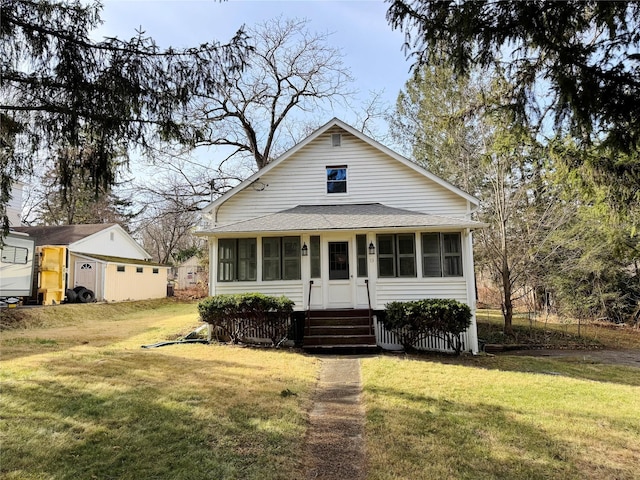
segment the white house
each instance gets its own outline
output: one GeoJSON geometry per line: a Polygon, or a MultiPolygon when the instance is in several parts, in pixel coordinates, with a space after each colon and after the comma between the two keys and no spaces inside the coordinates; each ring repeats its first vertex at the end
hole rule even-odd
{"type": "MultiPolygon", "coordinates": [[[[484,225],[470,219],[479,204],[478,200],[337,119],[333,119],[273,162],[205,207],[205,221],[198,231],[210,241],[210,294],[250,292],[287,296],[295,302],[295,310],[307,312],[304,343],[319,344],[333,341],[312,339],[313,316],[348,316],[348,310],[375,312],[384,309],[387,302],[433,298],[452,298],[468,304],[474,313],[473,322],[463,339],[465,350],[476,352],[478,348],[475,319],[475,299],[472,231],[484,225]]],[[[369,331],[378,345],[393,348],[394,341],[376,324],[369,331]]],[[[422,347],[447,351],[446,345],[436,342],[422,347]]],[[[334,337],[333,332],[319,331],[318,335],[334,337]]],[[[355,343],[366,343],[367,339],[353,337],[355,343]]],[[[350,341],[342,339],[336,342],[345,344],[350,341]]]]}
{"type": "Polygon", "coordinates": [[[150,261],[151,257],[119,224],[87,224],[77,225],[18,227],[13,230],[29,234],[36,242],[36,248],[44,255],[51,251],[50,260],[41,258],[38,267],[41,291],[44,277],[62,275],[60,290],[62,291],[61,300],[67,290],[82,286],[94,293],[95,299],[99,301],[116,301],[161,298],[166,296],[168,267],[150,261]],[[56,247],[64,247],[62,254],[56,247]]]}
{"type": "Polygon", "coordinates": [[[24,185],[22,182],[15,182],[12,184],[11,197],[6,207],[6,212],[10,227],[16,227],[22,225],[22,201],[24,185]]]}

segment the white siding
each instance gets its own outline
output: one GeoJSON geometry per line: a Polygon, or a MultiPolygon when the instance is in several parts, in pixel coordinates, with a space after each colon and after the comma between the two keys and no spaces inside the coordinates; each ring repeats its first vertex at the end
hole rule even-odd
{"type": "Polygon", "coordinates": [[[448,298],[457,300],[463,303],[468,303],[467,292],[467,284],[464,277],[454,277],[456,278],[400,279],[384,279],[378,278],[376,282],[376,309],[384,309],[386,304],[393,301],[408,301],[419,300],[429,298],[448,298]]]}
{"type": "Polygon", "coordinates": [[[0,249],[0,255],[5,247],[7,251],[11,250],[12,254],[4,253],[13,257],[14,248],[21,249],[26,253],[26,263],[11,263],[0,260],[0,296],[29,296],[32,292],[32,283],[36,265],[35,248],[34,239],[25,235],[15,234],[10,234],[4,238],[4,247],[0,249]]]}
{"type": "Polygon", "coordinates": [[[273,213],[300,205],[323,205],[366,203],[381,203],[388,206],[439,215],[463,217],[468,213],[467,201],[461,197],[341,129],[334,127],[266,174],[260,177],[258,188],[249,187],[233,196],[219,207],[215,221],[216,226],[249,219],[273,213]],[[326,166],[346,165],[348,169],[348,192],[344,194],[326,194],[326,166]],[[342,133],[342,146],[332,147],[331,133],[342,133]]]}
{"type": "Polygon", "coordinates": [[[107,256],[144,260],[150,257],[126,232],[117,228],[109,228],[76,242],[68,247],[75,252],[107,256]]]}

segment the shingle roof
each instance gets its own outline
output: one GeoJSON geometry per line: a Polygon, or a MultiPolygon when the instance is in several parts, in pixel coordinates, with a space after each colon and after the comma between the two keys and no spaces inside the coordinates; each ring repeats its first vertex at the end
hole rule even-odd
{"type": "Polygon", "coordinates": [[[435,215],[425,214],[397,208],[389,207],[378,203],[370,204],[318,205],[299,206],[273,214],[232,224],[216,227],[204,227],[198,233],[225,233],[299,231],[345,230],[421,227],[454,228],[483,228],[485,224],[471,220],[435,215]]]}
{"type": "Polygon", "coordinates": [[[35,239],[37,246],[44,245],[69,245],[101,231],[111,227],[116,224],[95,224],[73,225],[47,226],[21,227],[11,227],[16,231],[26,233],[35,239]]]}

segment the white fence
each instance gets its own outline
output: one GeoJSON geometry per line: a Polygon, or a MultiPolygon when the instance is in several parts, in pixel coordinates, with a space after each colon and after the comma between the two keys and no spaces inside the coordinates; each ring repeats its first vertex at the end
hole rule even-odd
{"type": "MultiPolygon", "coordinates": [[[[386,330],[382,322],[378,322],[377,317],[374,315],[374,326],[377,345],[386,350],[391,350],[395,351],[404,349],[400,343],[396,335],[392,332],[386,330]]],[[[434,335],[425,338],[421,340],[414,346],[417,350],[434,351],[450,353],[454,353],[454,349],[450,347],[445,339],[434,335]]],[[[469,347],[470,343],[468,337],[468,332],[466,331],[459,335],[462,343],[461,351],[470,351],[469,347]]]]}

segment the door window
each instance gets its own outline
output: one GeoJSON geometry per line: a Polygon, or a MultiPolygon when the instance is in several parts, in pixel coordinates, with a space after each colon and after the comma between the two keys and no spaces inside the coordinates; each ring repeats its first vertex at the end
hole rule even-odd
{"type": "Polygon", "coordinates": [[[329,242],[329,280],[348,279],[349,277],[348,242],[329,242]]]}

